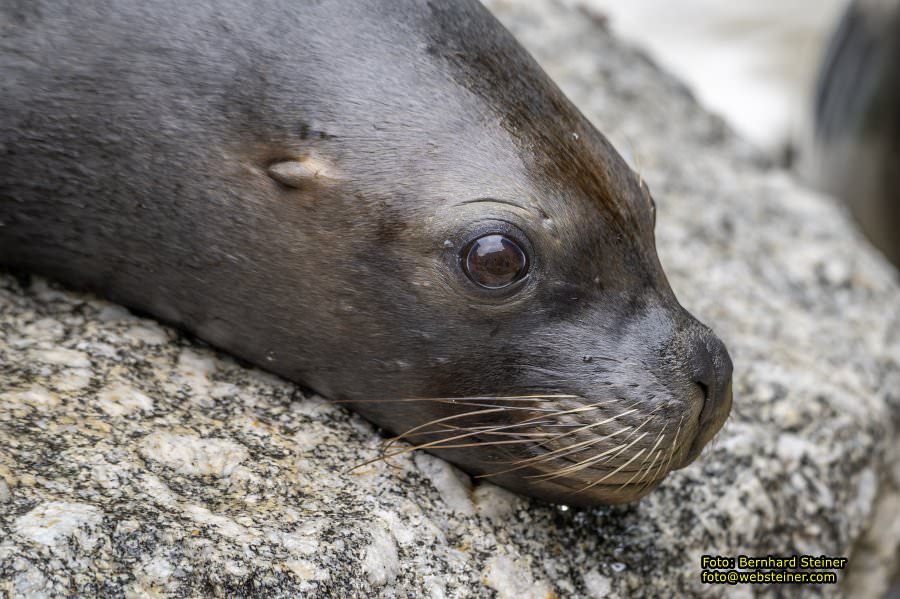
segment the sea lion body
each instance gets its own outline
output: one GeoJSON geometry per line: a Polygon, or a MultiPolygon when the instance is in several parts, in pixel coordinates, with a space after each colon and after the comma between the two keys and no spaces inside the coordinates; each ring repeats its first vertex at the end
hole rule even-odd
{"type": "Polygon", "coordinates": [[[857,0],[849,4],[830,42],[820,70],[815,93],[814,118],[814,142],[807,170],[814,183],[844,200],[867,236],[894,264],[900,266],[900,0],[857,0]]]}
{"type": "Polygon", "coordinates": [[[677,303],[656,257],[650,193],[601,134],[578,112],[504,28],[477,2],[430,3],[411,0],[364,2],[223,2],[13,0],[2,5],[3,88],[0,122],[0,263],[92,291],[176,325],[237,356],[350,405],[373,422],[506,487],[553,501],[581,504],[634,500],[654,487],[670,469],[688,464],[716,432],[729,412],[731,363],[723,344],[677,303]],[[475,240],[492,234],[512,241],[528,259],[526,275],[505,289],[478,288],[462,256],[475,240]]]}

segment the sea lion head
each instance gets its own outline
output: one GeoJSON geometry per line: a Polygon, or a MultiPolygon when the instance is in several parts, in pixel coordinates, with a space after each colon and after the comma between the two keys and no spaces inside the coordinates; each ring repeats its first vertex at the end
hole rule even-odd
{"type": "Polygon", "coordinates": [[[140,11],[129,3],[103,14],[74,5],[23,32],[15,57],[9,108],[3,189],[14,201],[0,204],[2,262],[60,279],[180,326],[218,347],[348,404],[378,425],[491,481],[546,500],[575,504],[633,501],[695,457],[723,424],[731,404],[731,362],[722,342],[678,304],[659,263],[654,242],[654,203],[648,188],[595,127],[572,105],[510,34],[478,2],[410,0],[267,2],[250,12],[244,2],[159,3],[140,11]],[[36,88],[47,101],[33,108],[36,88]]]}
{"type": "Polygon", "coordinates": [[[445,7],[429,4],[394,16],[403,34],[368,30],[365,18],[346,26],[357,27],[352,49],[341,49],[342,39],[331,40],[330,53],[353,52],[357,58],[326,78],[339,100],[331,109],[335,115],[306,123],[307,141],[266,147],[266,172],[286,208],[281,222],[304,231],[295,259],[306,261],[296,307],[314,352],[293,375],[326,395],[347,403],[376,424],[472,473],[524,494],[573,505],[635,501],[655,487],[671,470],[688,465],[721,427],[731,407],[731,360],[722,342],[678,303],[659,262],[654,242],[655,206],[649,188],[508,33],[476,2],[445,7]]]}

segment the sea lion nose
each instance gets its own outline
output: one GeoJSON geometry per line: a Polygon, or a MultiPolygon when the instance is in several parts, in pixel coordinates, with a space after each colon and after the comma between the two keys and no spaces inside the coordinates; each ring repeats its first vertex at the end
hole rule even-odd
{"type": "Polygon", "coordinates": [[[689,375],[693,381],[703,392],[704,397],[694,438],[689,448],[675,468],[682,468],[693,462],[726,421],[732,405],[732,361],[725,346],[712,331],[703,325],[699,325],[702,329],[694,328],[693,342],[690,346],[687,366],[689,375]]]}
{"type": "Polygon", "coordinates": [[[733,366],[728,352],[723,342],[708,329],[696,340],[691,357],[692,379],[704,392],[704,402],[700,415],[700,436],[712,426],[714,428],[713,433],[718,430],[730,410],[732,399],[731,385],[733,366]]]}

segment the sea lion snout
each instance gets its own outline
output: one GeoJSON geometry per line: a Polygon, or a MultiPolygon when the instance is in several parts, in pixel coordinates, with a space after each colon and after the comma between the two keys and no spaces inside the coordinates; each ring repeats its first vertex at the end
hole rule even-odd
{"type": "Polygon", "coordinates": [[[729,354],[723,342],[707,327],[698,323],[702,330],[698,335],[689,354],[689,358],[694,382],[702,390],[703,400],[696,436],[689,451],[680,467],[687,466],[699,455],[705,445],[713,438],[725,421],[730,411],[732,402],[732,377],[733,365],[729,354]]]}

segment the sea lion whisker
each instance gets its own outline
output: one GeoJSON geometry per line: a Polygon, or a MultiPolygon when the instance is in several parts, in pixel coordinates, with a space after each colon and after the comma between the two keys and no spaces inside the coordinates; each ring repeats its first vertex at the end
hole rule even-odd
{"type": "Polygon", "coordinates": [[[512,462],[508,462],[512,467],[499,471],[483,474],[476,475],[475,478],[484,478],[509,473],[533,466],[537,464],[557,458],[564,457],[582,451],[584,447],[588,447],[602,442],[618,434],[630,429],[632,427],[626,427],[605,436],[587,440],[579,443],[575,446],[567,446],[547,453],[519,460],[512,462]]]}
{"type": "MultiPolygon", "coordinates": [[[[502,412],[520,410],[534,412],[545,412],[550,413],[554,410],[534,407],[502,406],[496,406],[492,404],[463,403],[459,400],[483,399],[479,397],[470,397],[468,398],[432,398],[427,401],[436,401],[458,405],[466,405],[470,407],[484,407],[488,410],[467,412],[462,414],[454,415],[431,421],[413,428],[403,433],[387,439],[384,445],[384,450],[388,449],[399,440],[420,435],[415,431],[445,421],[472,416],[495,412],[502,412]]],[[[507,400],[525,400],[529,401],[538,396],[508,396],[500,399],[507,400]]],[[[557,398],[562,397],[578,397],[576,396],[544,396],[557,398]]],[[[421,401],[407,398],[400,401],[421,401]]],[[[493,399],[484,397],[485,402],[493,399]]],[[[431,434],[427,431],[420,434],[431,434]]]]}
{"type": "MultiPolygon", "coordinates": [[[[538,456],[510,462],[515,467],[505,470],[484,474],[476,475],[476,478],[480,478],[499,475],[518,470],[533,464],[551,460],[556,457],[564,457],[580,451],[585,447],[591,446],[632,428],[626,427],[603,437],[587,440],[571,445],[565,446],[538,456]]],[[[576,425],[580,427],[575,430],[560,434],[536,445],[543,448],[549,443],[568,436],[606,424],[636,411],[636,409],[626,411],[602,421],[585,425],[576,425]]],[[[611,402],[596,402],[592,407],[603,405],[611,402]]]]}
{"type": "MultiPolygon", "coordinates": [[[[530,478],[540,478],[543,480],[551,480],[567,474],[573,474],[579,472],[592,466],[605,458],[610,458],[609,454],[613,453],[612,458],[614,458],[621,454],[650,433],[644,433],[628,444],[623,443],[596,456],[589,458],[571,466],[552,472],[534,476],[530,478]]],[[[617,473],[621,467],[616,470],[617,473]]]]}
{"type": "MultiPolygon", "coordinates": [[[[667,470],[669,462],[664,461],[666,460],[661,460],[657,469],[653,476],[652,475],[651,480],[659,480],[661,473],[667,470]]],[[[670,453],[671,456],[671,452],[666,452],[670,453]]]]}
{"type": "MultiPolygon", "coordinates": [[[[650,433],[644,433],[637,438],[626,446],[623,450],[617,453],[612,456],[599,461],[608,461],[616,458],[623,452],[648,435],[650,433]]],[[[632,436],[643,428],[650,420],[645,420],[626,437],[622,442],[627,442],[632,436]]]]}
{"type": "MultiPolygon", "coordinates": [[[[465,414],[449,416],[437,419],[413,428],[394,438],[393,440],[398,440],[404,438],[408,435],[423,428],[437,423],[449,421],[466,416],[473,415],[478,415],[488,413],[494,413],[506,411],[504,407],[499,408],[493,408],[488,410],[471,412],[465,414]]],[[[547,417],[547,414],[542,413],[510,425],[502,425],[497,429],[513,426],[521,426],[526,424],[530,424],[539,419],[547,417]]],[[[556,416],[572,412],[574,410],[555,411],[549,415],[556,416]]],[[[601,401],[589,407],[596,410],[596,406],[603,405],[601,401]]],[[[580,410],[581,408],[575,409],[580,410]]]]}
{"type": "MultiPolygon", "coordinates": [[[[630,409],[601,421],[584,425],[578,424],[576,429],[563,433],[557,435],[538,444],[537,447],[545,447],[550,443],[581,432],[606,424],[636,411],[636,409],[630,409]]],[[[569,455],[574,452],[569,450],[574,450],[585,445],[590,445],[603,440],[630,428],[628,427],[610,435],[596,439],[591,439],[554,450],[540,456],[518,461],[531,461],[537,459],[538,462],[547,460],[551,458],[556,454],[562,451],[566,451],[565,455],[569,455]]],[[[589,407],[597,407],[601,405],[605,405],[611,402],[598,402],[589,407]]]]}
{"type": "Polygon", "coordinates": [[[520,426],[534,426],[541,425],[554,426],[553,422],[530,422],[526,423],[515,423],[507,425],[462,427],[441,424],[440,426],[445,427],[440,430],[424,430],[400,437],[391,438],[391,441],[408,440],[412,437],[438,434],[443,432],[464,431],[468,431],[474,434],[496,434],[537,435],[543,436],[556,434],[554,433],[520,433],[514,432],[510,433],[497,431],[516,428],[520,426]]]}
{"type": "Polygon", "coordinates": [[[486,404],[470,402],[455,401],[453,402],[446,402],[455,405],[473,407],[494,407],[501,408],[506,411],[524,411],[541,412],[551,414],[557,411],[551,408],[547,408],[532,406],[516,406],[518,405],[503,406],[492,404],[486,404]]]}
{"type": "Polygon", "coordinates": [[[542,413],[550,416],[555,415],[558,410],[550,408],[531,406],[508,406],[480,403],[469,403],[456,401],[451,404],[453,405],[471,407],[494,408],[502,412],[523,412],[542,413]]]}
{"type": "MultiPolygon", "coordinates": [[[[460,414],[451,415],[432,420],[412,428],[400,434],[386,440],[383,446],[383,450],[386,450],[398,441],[403,439],[410,435],[427,427],[436,425],[440,423],[468,417],[507,411],[502,407],[500,408],[492,408],[467,412],[460,414]]],[[[371,461],[352,467],[355,468],[372,462],[371,461]]]]}
{"type": "Polygon", "coordinates": [[[472,396],[452,397],[436,398],[436,399],[448,401],[452,403],[460,401],[532,401],[536,400],[547,401],[565,399],[581,399],[579,395],[565,394],[529,394],[531,395],[491,396],[472,396]]]}
{"type": "MultiPolygon", "coordinates": [[[[467,430],[487,434],[499,436],[537,437],[546,437],[555,435],[555,433],[547,432],[526,432],[501,430],[501,431],[493,430],[493,427],[472,427],[470,428],[454,427],[450,428],[444,430],[449,431],[458,431],[467,430]]],[[[529,423],[524,426],[542,425],[540,423],[529,423]]],[[[510,428],[515,428],[516,425],[510,425],[510,428]]]]}
{"type": "Polygon", "coordinates": [[[543,443],[542,445],[553,441],[557,441],[571,435],[575,435],[581,432],[595,428],[637,411],[637,409],[627,409],[627,410],[617,415],[598,422],[591,423],[584,425],[579,425],[580,428],[561,434],[555,438],[543,443]]]}
{"type": "Polygon", "coordinates": [[[494,432],[489,434],[501,436],[516,436],[522,438],[543,438],[548,437],[553,435],[555,433],[549,433],[533,432],[529,433],[517,432],[494,432]]]}
{"type": "Polygon", "coordinates": [[[639,451],[631,458],[624,464],[615,470],[609,473],[603,477],[595,481],[578,491],[580,493],[601,483],[619,472],[646,451],[646,448],[639,451]]]}
{"type": "MultiPolygon", "coordinates": [[[[418,436],[417,432],[430,426],[437,424],[454,420],[460,418],[491,413],[503,412],[509,409],[504,406],[469,412],[463,414],[453,415],[433,420],[408,430],[401,434],[387,440],[383,449],[386,450],[399,440],[405,439],[411,436],[418,436]]],[[[493,429],[498,430],[505,428],[523,426],[531,424],[539,418],[545,417],[542,413],[510,425],[501,425],[493,429]]],[[[557,411],[551,415],[556,416],[562,413],[566,413],[566,411],[561,412],[557,411]]],[[[597,402],[594,406],[604,405],[601,402],[597,402]]]]}
{"type": "Polygon", "coordinates": [[[655,456],[646,469],[645,474],[638,481],[646,480],[639,488],[640,492],[654,483],[657,479],[649,475],[653,471],[653,467],[658,461],[661,463],[660,459],[664,453],[662,449],[658,449],[655,456]]]}
{"type": "Polygon", "coordinates": [[[652,416],[661,408],[658,405],[655,409],[648,413],[640,425],[633,430],[623,441],[628,441],[632,436],[638,432],[647,424],[652,421],[652,416]]]}
{"type": "Polygon", "coordinates": [[[629,448],[627,443],[620,443],[620,444],[610,448],[588,459],[562,468],[558,468],[552,472],[544,472],[540,474],[535,474],[524,478],[535,478],[543,480],[552,480],[568,474],[574,474],[588,468],[600,458],[607,456],[612,453],[618,455],[623,451],[629,448]]]}
{"type": "MultiPolygon", "coordinates": [[[[424,443],[391,453],[387,453],[387,449],[393,445],[397,441],[404,439],[414,431],[418,431],[425,427],[447,421],[452,420],[461,415],[456,415],[437,419],[414,428],[407,432],[388,440],[382,450],[381,454],[378,458],[374,458],[351,468],[352,470],[374,462],[392,457],[420,449],[435,447],[445,442],[482,434],[488,434],[494,431],[503,430],[520,426],[532,421],[541,416],[528,419],[524,422],[496,426],[483,430],[472,431],[469,429],[460,429],[468,432],[439,440],[424,443]]],[[[503,408],[472,412],[467,414],[481,414],[491,412],[504,411],[503,408]]]]}
{"type": "Polygon", "coordinates": [[[562,468],[559,468],[551,472],[547,472],[535,475],[526,476],[525,478],[531,478],[547,480],[551,480],[570,473],[574,473],[584,469],[590,466],[590,462],[594,461],[598,461],[598,458],[602,457],[614,452],[618,452],[628,447],[626,443],[621,443],[589,458],[562,468]]]}
{"type": "MultiPolygon", "coordinates": [[[[535,422],[525,422],[512,424],[509,426],[516,426],[520,424],[524,426],[544,426],[558,428],[580,427],[580,423],[561,423],[554,421],[537,421],[535,422]]],[[[492,426],[483,426],[467,427],[473,429],[478,428],[485,429],[492,428],[492,426]]]]}
{"type": "MultiPolygon", "coordinates": [[[[384,451],[388,450],[392,445],[401,440],[419,436],[436,434],[448,430],[446,427],[443,431],[421,430],[428,426],[436,425],[447,427],[451,430],[461,430],[472,431],[470,435],[479,434],[489,434],[499,430],[504,430],[527,426],[568,426],[556,423],[553,421],[535,421],[535,419],[543,416],[539,415],[534,417],[525,419],[524,421],[501,425],[480,427],[476,430],[471,427],[467,426],[463,428],[452,425],[447,425],[446,422],[452,420],[452,417],[441,418],[421,425],[394,437],[385,440],[383,447],[384,451]]],[[[490,411],[505,411],[504,407],[502,406],[497,408],[494,408],[490,411]]],[[[470,415],[474,413],[470,412],[465,415],[470,415]]]]}
{"type": "MultiPolygon", "coordinates": [[[[658,436],[656,441],[645,458],[641,461],[640,466],[636,471],[634,476],[618,488],[620,490],[632,482],[636,476],[641,475],[637,482],[642,482],[652,470],[655,463],[661,454],[661,450],[656,450],[664,437],[667,425],[664,425],[658,436]],[[649,457],[655,453],[656,451],[656,455],[650,463],[649,466],[645,466],[649,457]]],[[[652,483],[652,478],[646,483],[641,485],[641,490],[648,484],[652,483]]]]}
{"type": "Polygon", "coordinates": [[[431,446],[431,448],[438,449],[456,448],[477,447],[500,445],[506,445],[532,443],[533,441],[529,439],[510,439],[508,440],[482,441],[469,443],[449,444],[437,443],[431,446]]]}
{"type": "Polygon", "coordinates": [[[666,425],[664,425],[659,434],[654,444],[650,449],[648,456],[641,462],[640,466],[643,468],[652,453],[657,450],[658,447],[664,437],[666,429],[666,425]]]}
{"type": "MultiPolygon", "coordinates": [[[[684,415],[682,414],[679,420],[679,423],[676,429],[676,432],[672,442],[671,449],[669,453],[669,457],[664,468],[661,470],[667,472],[677,449],[679,434],[680,436],[681,428],[683,423],[684,415]]],[[[659,473],[658,471],[656,476],[658,479],[659,473]]]]}
{"type": "MultiPolygon", "coordinates": [[[[656,451],[656,455],[653,460],[650,464],[646,469],[646,474],[650,475],[649,474],[652,470],[654,465],[661,455],[663,450],[658,449],[659,445],[665,437],[665,433],[668,427],[668,422],[663,427],[657,440],[654,445],[651,449],[651,453],[656,451]]],[[[646,461],[646,458],[641,465],[643,466],[646,461]]],[[[647,479],[652,482],[653,478],[652,478],[647,479]]]]}
{"type": "MultiPolygon", "coordinates": [[[[642,460],[639,468],[634,471],[631,477],[625,482],[620,485],[616,490],[617,492],[628,486],[630,484],[640,475],[642,477],[646,475],[643,465],[647,460],[650,455],[652,455],[652,449],[651,452],[642,460]]],[[[639,481],[643,479],[640,477],[639,481]]]]}
{"type": "Polygon", "coordinates": [[[393,441],[404,439],[407,436],[426,427],[463,418],[507,411],[506,408],[500,407],[498,408],[491,408],[466,412],[464,413],[451,415],[435,419],[412,428],[388,440],[393,441]]]}
{"type": "MultiPolygon", "coordinates": [[[[646,419],[637,427],[623,440],[622,444],[612,449],[587,458],[577,463],[555,472],[574,473],[592,466],[600,461],[614,459],[619,455],[650,433],[644,433],[630,443],[626,443],[633,435],[641,430],[650,420],[646,419]],[[622,449],[611,456],[608,455],[618,448],[622,449]]],[[[548,474],[538,475],[545,476],[548,474]]],[[[556,479],[556,476],[551,477],[556,479]]]]}
{"type": "Polygon", "coordinates": [[[405,403],[428,402],[455,403],[461,401],[524,401],[543,400],[548,401],[562,399],[579,399],[581,396],[566,394],[537,394],[533,395],[499,396],[472,396],[450,397],[402,398],[364,399],[349,399],[333,400],[333,403],[343,404],[386,403],[405,403]]]}
{"type": "MultiPolygon", "coordinates": [[[[630,427],[631,431],[621,442],[625,443],[633,436],[637,433],[651,420],[645,419],[640,425],[634,428],[630,427]]],[[[627,414],[631,411],[619,414],[618,418],[627,414]]],[[[646,436],[646,432],[644,435],[640,435],[642,439],[645,435],[646,436]]],[[[628,430],[627,428],[623,430],[628,430]]],[[[590,458],[587,459],[590,460],[590,458]]]]}
{"type": "MultiPolygon", "coordinates": [[[[436,448],[442,447],[444,443],[481,434],[485,434],[485,431],[473,431],[443,439],[423,443],[390,453],[382,452],[380,456],[354,466],[348,470],[351,471],[374,462],[386,459],[421,449],[436,448]]],[[[397,437],[391,441],[401,440],[404,437],[397,437]]],[[[497,429],[503,428],[511,425],[503,425],[497,429]]],[[[528,440],[529,444],[534,441],[528,440]]]]}

